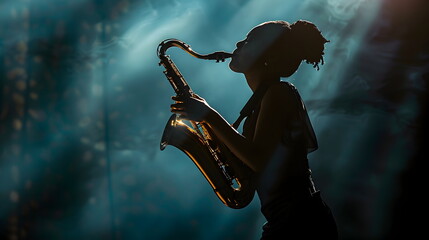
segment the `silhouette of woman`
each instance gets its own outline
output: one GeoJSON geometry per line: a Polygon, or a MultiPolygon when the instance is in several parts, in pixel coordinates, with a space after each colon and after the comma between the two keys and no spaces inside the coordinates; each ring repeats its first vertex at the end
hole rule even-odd
{"type": "Polygon", "coordinates": [[[291,24],[284,21],[272,21],[263,23],[253,28],[244,40],[237,42],[229,67],[232,71],[244,74],[249,86],[254,93],[251,99],[252,110],[238,120],[233,126],[237,127],[242,118],[247,117],[241,134],[232,126],[200,96],[184,99],[173,97],[176,102],[171,105],[171,111],[179,114],[188,119],[209,124],[218,138],[242,161],[256,173],[257,191],[261,204],[261,211],[267,220],[263,227],[262,239],[271,239],[319,237],[323,239],[337,239],[336,223],[329,208],[321,198],[313,183],[306,154],[317,149],[317,141],[304,105],[296,88],[291,83],[280,81],[280,77],[289,77],[297,70],[300,64],[304,60],[318,69],[320,63],[323,64],[324,45],[327,41],[315,25],[310,22],[301,20],[291,24]]]}

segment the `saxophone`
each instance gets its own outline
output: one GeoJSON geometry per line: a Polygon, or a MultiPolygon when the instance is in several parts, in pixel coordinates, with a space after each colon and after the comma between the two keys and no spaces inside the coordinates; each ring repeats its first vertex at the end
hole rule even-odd
{"type": "MultiPolygon", "coordinates": [[[[218,197],[225,205],[231,208],[238,209],[245,207],[252,201],[255,193],[254,174],[252,170],[240,160],[217,138],[208,124],[204,122],[187,121],[190,125],[186,124],[177,114],[172,114],[165,127],[161,140],[160,149],[164,150],[168,144],[177,148],[183,152],[192,160],[211,186],[218,197]]],[[[160,63],[165,69],[164,73],[174,90],[178,96],[187,97],[194,96],[194,93],[187,83],[177,67],[167,54],[165,54],[166,50],[171,47],[178,47],[195,57],[201,59],[214,60],[223,62],[226,58],[230,58],[233,54],[224,52],[215,52],[211,54],[203,55],[199,54],[192,50],[188,44],[176,39],[166,39],[159,44],[157,51],[160,63]]]]}

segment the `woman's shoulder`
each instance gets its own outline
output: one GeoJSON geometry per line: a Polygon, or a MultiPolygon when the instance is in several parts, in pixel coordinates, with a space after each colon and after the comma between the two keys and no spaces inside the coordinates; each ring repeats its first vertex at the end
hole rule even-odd
{"type": "Polygon", "coordinates": [[[291,83],[287,81],[279,81],[277,84],[279,87],[287,89],[289,91],[295,91],[296,89],[296,87],[291,83]]]}
{"type": "Polygon", "coordinates": [[[264,97],[264,100],[271,101],[292,101],[294,96],[294,91],[296,91],[295,87],[292,83],[284,81],[280,81],[278,82],[273,84],[268,88],[266,93],[264,97]]]}

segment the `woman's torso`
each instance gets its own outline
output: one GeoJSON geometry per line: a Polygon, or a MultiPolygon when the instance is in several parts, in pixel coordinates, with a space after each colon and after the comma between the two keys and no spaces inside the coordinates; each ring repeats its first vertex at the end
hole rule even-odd
{"type": "MultiPolygon", "coordinates": [[[[279,103],[279,112],[284,108],[288,107],[294,111],[288,111],[290,115],[288,122],[284,123],[283,129],[279,129],[279,131],[284,131],[284,137],[280,141],[278,146],[275,150],[272,158],[268,160],[265,169],[257,174],[257,193],[261,202],[261,210],[267,219],[274,218],[276,213],[283,212],[297,201],[309,195],[312,185],[307,157],[307,148],[305,142],[302,138],[294,139],[290,137],[292,131],[295,131],[297,127],[301,129],[304,123],[300,117],[300,105],[294,96],[289,96],[290,101],[279,103]],[[300,125],[296,123],[302,122],[300,125]]],[[[245,121],[243,127],[243,134],[246,138],[253,139],[258,116],[260,111],[261,106],[259,103],[253,112],[245,121]]],[[[285,91],[285,94],[293,94],[293,91],[285,91]]],[[[289,84],[282,81],[280,84],[289,84]]]]}

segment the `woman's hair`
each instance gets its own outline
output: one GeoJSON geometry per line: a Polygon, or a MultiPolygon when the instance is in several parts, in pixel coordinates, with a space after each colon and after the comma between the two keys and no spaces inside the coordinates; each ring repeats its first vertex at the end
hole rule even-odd
{"type": "Polygon", "coordinates": [[[275,38],[261,56],[259,61],[266,62],[271,59],[271,68],[277,71],[282,76],[287,77],[294,73],[298,67],[300,62],[304,61],[319,70],[319,64],[323,65],[324,61],[323,57],[324,53],[324,44],[328,42],[323,36],[318,28],[311,22],[303,20],[300,20],[292,24],[285,21],[272,21],[263,23],[254,28],[254,30],[259,31],[268,29],[275,33],[273,37],[275,38]]]}
{"type": "Polygon", "coordinates": [[[312,64],[315,69],[319,70],[319,63],[324,64],[324,58],[323,60],[324,50],[324,44],[329,42],[321,33],[321,31],[312,23],[304,20],[300,20],[290,25],[292,37],[295,41],[296,46],[301,50],[303,54],[303,58],[308,64],[312,64]]]}

